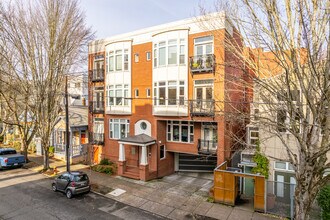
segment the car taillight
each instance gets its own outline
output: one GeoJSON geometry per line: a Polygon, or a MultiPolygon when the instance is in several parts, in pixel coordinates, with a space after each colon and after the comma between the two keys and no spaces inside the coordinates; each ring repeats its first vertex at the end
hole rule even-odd
{"type": "Polygon", "coordinates": [[[7,163],[8,163],[8,158],[4,158],[4,162],[7,163]]]}
{"type": "Polygon", "coordinates": [[[75,182],[73,182],[75,181],[71,182],[71,186],[74,187],[75,187],[75,182]]]}

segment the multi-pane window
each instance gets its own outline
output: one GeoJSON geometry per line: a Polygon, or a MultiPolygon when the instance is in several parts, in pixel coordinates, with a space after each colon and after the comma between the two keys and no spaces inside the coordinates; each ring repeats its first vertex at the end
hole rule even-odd
{"type": "Polygon", "coordinates": [[[213,54],[213,36],[207,36],[203,37],[195,38],[194,41],[195,48],[194,51],[196,56],[201,56],[213,54]]]}
{"type": "Polygon", "coordinates": [[[158,43],[154,44],[153,57],[154,55],[154,67],[160,67],[168,65],[172,65],[185,64],[186,54],[186,49],[185,51],[186,45],[186,40],[184,39],[171,39],[167,41],[162,41],[158,43]]]}
{"type": "Polygon", "coordinates": [[[248,144],[251,146],[257,146],[259,138],[259,132],[258,128],[253,127],[249,127],[248,130],[249,134],[249,138],[248,142],[249,140],[248,144]]]}
{"type": "Polygon", "coordinates": [[[109,138],[114,139],[118,139],[126,137],[129,135],[129,120],[123,119],[110,119],[109,122],[109,138]]]}
{"type": "Polygon", "coordinates": [[[192,122],[184,121],[168,121],[167,124],[167,141],[191,143],[194,139],[194,127],[192,122]]]}
{"type": "Polygon", "coordinates": [[[107,65],[106,63],[107,68],[107,72],[120,71],[127,71],[129,67],[129,60],[128,49],[123,49],[125,50],[119,50],[111,51],[107,52],[107,65]]]}
{"type": "Polygon", "coordinates": [[[290,171],[294,171],[294,167],[293,166],[290,162],[280,161],[275,161],[275,166],[274,164],[275,169],[285,170],[290,171]]]}
{"type": "Polygon", "coordinates": [[[154,105],[159,105],[157,106],[166,105],[184,105],[185,94],[185,90],[184,85],[185,87],[185,82],[183,81],[169,81],[165,82],[162,82],[154,83],[154,105]]]}
{"type": "Polygon", "coordinates": [[[285,132],[289,130],[289,128],[292,132],[299,133],[300,131],[300,114],[299,116],[300,110],[299,106],[300,100],[300,91],[298,90],[294,90],[289,92],[291,93],[289,94],[286,92],[280,92],[277,94],[277,98],[280,105],[280,107],[277,111],[277,130],[281,132],[285,132]],[[288,111],[287,104],[286,106],[285,102],[291,102],[292,106],[291,111],[288,111]]]}
{"type": "Polygon", "coordinates": [[[107,92],[107,106],[124,106],[128,105],[128,85],[126,84],[124,85],[120,84],[118,85],[109,85],[108,84],[106,94],[107,92]]]}

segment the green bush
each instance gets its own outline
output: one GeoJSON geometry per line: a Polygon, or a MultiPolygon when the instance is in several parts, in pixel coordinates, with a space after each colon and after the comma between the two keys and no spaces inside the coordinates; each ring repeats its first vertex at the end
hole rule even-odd
{"type": "Polygon", "coordinates": [[[100,165],[112,165],[113,163],[107,159],[105,158],[100,161],[100,165]]]}
{"type": "Polygon", "coordinates": [[[321,189],[317,197],[317,201],[319,205],[322,209],[322,219],[330,219],[330,188],[330,184],[327,185],[321,189]]]}
{"type": "Polygon", "coordinates": [[[50,146],[49,149],[49,153],[50,153],[54,154],[55,150],[55,147],[54,146],[50,146]]]}
{"type": "Polygon", "coordinates": [[[92,170],[98,172],[103,173],[110,174],[110,175],[114,173],[114,169],[113,165],[96,165],[92,167],[92,170]]]}
{"type": "Polygon", "coordinates": [[[256,167],[253,167],[251,171],[252,171],[252,173],[264,175],[267,180],[269,176],[269,159],[262,153],[261,152],[260,147],[260,143],[261,142],[257,141],[257,145],[255,155],[254,154],[253,160],[256,164],[256,167]]]}

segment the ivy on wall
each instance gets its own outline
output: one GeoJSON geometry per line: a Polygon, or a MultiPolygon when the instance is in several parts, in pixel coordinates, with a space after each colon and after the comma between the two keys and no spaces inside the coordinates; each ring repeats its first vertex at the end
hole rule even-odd
{"type": "Polygon", "coordinates": [[[260,150],[260,143],[261,142],[257,141],[257,145],[255,154],[253,158],[253,160],[256,164],[256,167],[252,168],[252,173],[259,174],[265,176],[266,179],[268,179],[269,173],[269,160],[260,150]]]}

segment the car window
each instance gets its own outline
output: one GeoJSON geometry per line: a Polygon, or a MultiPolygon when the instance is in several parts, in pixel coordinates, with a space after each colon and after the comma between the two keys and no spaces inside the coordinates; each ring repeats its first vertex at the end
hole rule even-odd
{"type": "Polygon", "coordinates": [[[69,182],[70,178],[70,175],[68,174],[63,174],[62,179],[68,180],[69,182]]]}
{"type": "Polygon", "coordinates": [[[74,177],[74,181],[78,182],[83,181],[84,181],[88,180],[88,176],[85,174],[81,175],[75,175],[74,177]]]}
{"type": "Polygon", "coordinates": [[[3,150],[5,151],[1,151],[0,154],[1,155],[5,155],[14,154],[18,153],[14,150],[3,150]]]}

